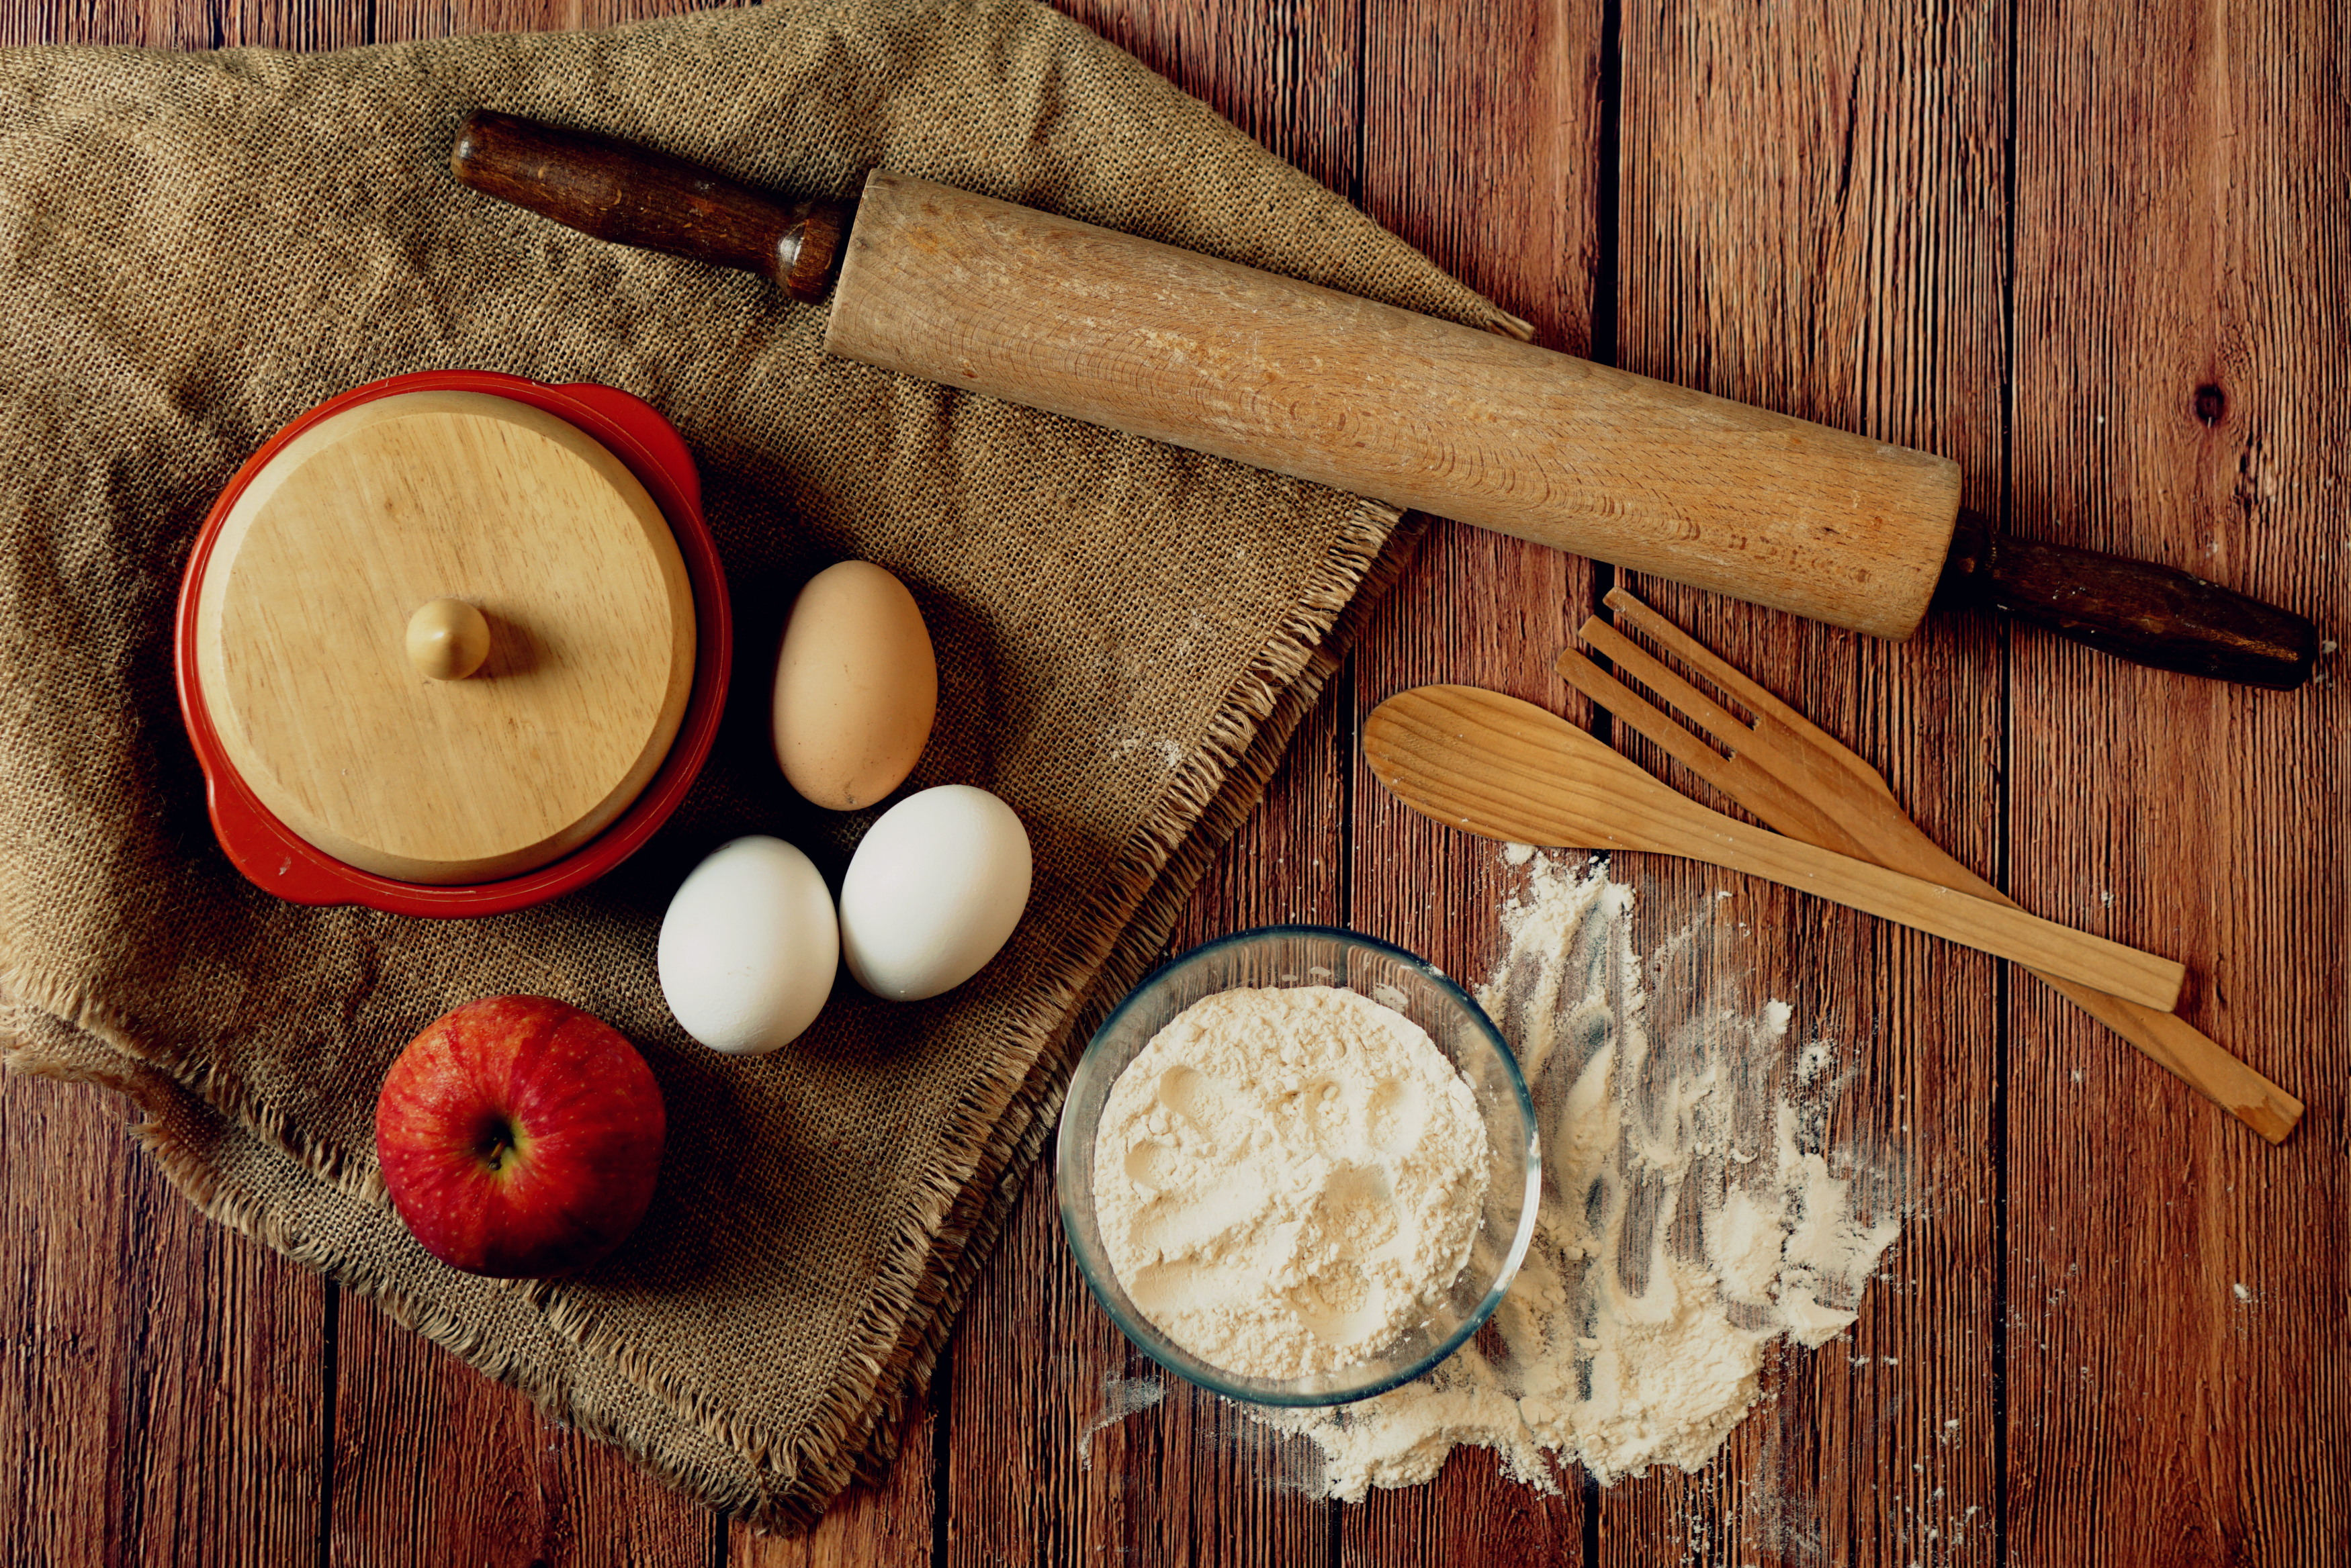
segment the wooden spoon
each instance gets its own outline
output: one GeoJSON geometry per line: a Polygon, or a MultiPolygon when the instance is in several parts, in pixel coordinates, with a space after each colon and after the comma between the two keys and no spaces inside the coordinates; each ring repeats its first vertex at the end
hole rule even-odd
{"type": "Polygon", "coordinates": [[[2168,1012],[2174,1005],[2186,974],[2182,965],[1994,903],[1739,822],[1686,798],[1584,731],[1532,704],[1478,687],[1428,686],[1402,692],[1378,706],[1364,721],[1361,745],[1371,770],[1405,805],[1437,821],[1490,839],[1550,846],[1609,847],[1668,854],[1753,875],[2168,1012]]]}

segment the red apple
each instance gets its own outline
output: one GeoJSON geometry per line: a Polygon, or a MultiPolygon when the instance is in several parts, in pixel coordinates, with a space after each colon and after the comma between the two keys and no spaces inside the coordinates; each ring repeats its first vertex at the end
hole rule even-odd
{"type": "Polygon", "coordinates": [[[383,1080],[376,1110],[376,1144],[386,1186],[402,1220],[429,1252],[460,1271],[498,1277],[536,1277],[584,1269],[610,1252],[643,1218],[653,1192],[665,1132],[664,1103],[652,1073],[630,1042],[602,1020],[557,1000],[517,994],[472,1002],[435,1020],[411,1042],[383,1080]]]}

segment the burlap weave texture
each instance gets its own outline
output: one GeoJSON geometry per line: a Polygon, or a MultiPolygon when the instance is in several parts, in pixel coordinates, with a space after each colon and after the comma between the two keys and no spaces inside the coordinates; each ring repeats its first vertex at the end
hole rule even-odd
{"type": "Polygon", "coordinates": [[[371,1295],[401,1319],[709,1501],[770,1524],[805,1521],[850,1479],[934,1355],[1018,1174],[1041,1146],[1077,1032],[1145,969],[1209,850],[1253,800],[1331,665],[1332,639],[1394,541],[1394,513],[1352,497],[823,357],[823,308],[794,306],[760,279],[602,244],[456,187],[444,165],[456,120],[486,105],[644,141],[776,191],[850,195],[876,166],[921,175],[1483,326],[1504,319],[1416,254],[1113,47],[1028,0],[848,1],[715,14],[591,34],[493,37],[313,56],[44,48],[0,57],[0,1032],[16,1065],[109,1082],[147,1107],[149,1141],[175,1182],[209,1212],[371,1295]],[[282,904],[247,887],[214,846],[171,683],[171,613],[186,550],[214,493],[270,433],[327,396],[381,376],[446,366],[611,384],[645,398],[676,422],[698,459],[737,615],[740,655],[722,741],[686,805],[649,847],[591,890],[517,915],[455,923],[282,904]],[[931,1003],[884,1005],[843,981],[815,1031],[772,1057],[718,1059],[677,1031],[653,980],[653,942],[668,896],[702,853],[743,832],[776,832],[836,875],[870,814],[840,818],[797,803],[764,746],[764,696],[777,626],[799,582],[844,556],[887,565],[922,602],[942,661],[941,722],[912,786],[969,781],[1001,794],[1029,826],[1038,858],[1031,909],[1008,950],[974,982],[931,1003]],[[669,1102],[671,1138],[653,1211],[622,1252],[580,1281],[517,1285],[459,1276],[421,1252],[383,1201],[371,1145],[374,1090],[393,1054],[430,1018],[468,998],[518,990],[561,996],[610,1020],[643,1046],[669,1102]]]}

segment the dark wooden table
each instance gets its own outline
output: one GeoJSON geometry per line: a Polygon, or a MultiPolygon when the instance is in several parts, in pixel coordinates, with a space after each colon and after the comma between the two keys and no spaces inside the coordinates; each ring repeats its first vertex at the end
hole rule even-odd
{"type": "MultiPolygon", "coordinates": [[[[2189,1016],[2310,1101],[2304,1130],[2283,1151],[2265,1147],[2017,971],[1771,888],[1732,882],[1764,969],[1803,1027],[1853,1045],[1848,1130],[1903,1150],[1918,1208],[1850,1340],[1771,1364],[1768,1399],[1710,1468],[1545,1498],[1500,1480],[1485,1454],[1458,1455],[1435,1485],[1341,1508],[1278,1487],[1273,1446],[1236,1415],[1177,1387],[1157,1409],[1086,1437],[1112,1380],[1146,1370],[1092,1305],[1057,1237],[1049,1173],[1037,1175],[885,1485],[848,1496],[808,1541],[765,1540],[675,1495],[319,1279],[195,1217],[135,1148],[121,1105],[90,1090],[12,1077],[0,1085],[0,1538],[7,1562],[476,1564],[1155,1562],[2308,1563],[2349,1561],[2351,1363],[2343,1082],[2350,1062],[2343,693],[2332,658],[2301,694],[2261,694],[2126,668],[2033,633],[1946,620],[1900,648],[1646,583],[1635,585],[1881,765],[1929,832],[2036,911],[2187,959],[2189,1016]]],[[[2278,0],[2156,4],[1708,5],[1688,0],[1073,0],[1071,8],[1573,351],[1958,457],[1970,502],[2028,533],[2179,564],[2343,628],[2351,555],[2344,452],[2351,366],[2351,135],[2344,17],[2278,0]]],[[[1548,662],[1612,576],[1583,562],[1441,524],[1188,913],[1182,941],[1272,919],[1346,922],[1481,973],[1503,875],[1488,851],[1402,815],[1355,759],[1356,722],[1384,694],[1430,679],[1488,683],[1581,715],[1548,662]]],[[[322,47],[471,31],[601,25],[670,8],[660,0],[0,0],[0,41],[322,47]]],[[[1662,909],[1708,885],[1668,863],[1626,861],[1662,909]]]]}

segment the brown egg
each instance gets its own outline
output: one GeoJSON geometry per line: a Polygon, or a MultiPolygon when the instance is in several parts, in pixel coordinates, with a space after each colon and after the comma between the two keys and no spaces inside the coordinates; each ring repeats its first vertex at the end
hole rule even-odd
{"type": "Polygon", "coordinates": [[[773,694],[773,738],[778,763],[792,786],[812,804],[837,810],[862,809],[890,793],[910,774],[926,742],[936,711],[938,670],[920,608],[904,584],[880,566],[847,560],[818,574],[794,601],[780,646],[773,694]]]}

